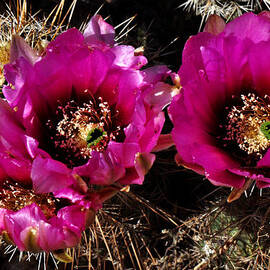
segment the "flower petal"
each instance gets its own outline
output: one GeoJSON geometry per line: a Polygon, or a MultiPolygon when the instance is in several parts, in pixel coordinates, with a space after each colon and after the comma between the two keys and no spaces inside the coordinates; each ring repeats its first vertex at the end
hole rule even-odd
{"type": "Polygon", "coordinates": [[[36,52],[26,43],[24,39],[17,35],[13,35],[12,38],[10,50],[10,61],[11,63],[15,61],[17,59],[21,57],[23,57],[26,59],[33,65],[39,58],[36,52]]]}
{"type": "Polygon", "coordinates": [[[123,125],[127,124],[130,120],[134,110],[137,94],[141,85],[143,81],[143,78],[141,74],[137,71],[130,71],[122,74],[122,75],[119,82],[118,91],[119,91],[117,105],[116,103],[116,107],[119,111],[119,119],[121,119],[121,124],[123,125]]]}
{"type": "Polygon", "coordinates": [[[250,40],[255,43],[257,43],[263,41],[269,40],[270,29],[269,28],[269,20],[263,16],[259,16],[254,14],[250,12],[250,13],[243,14],[243,15],[233,20],[232,22],[228,23],[224,30],[224,32],[225,36],[229,36],[229,35],[237,37],[238,39],[245,40],[250,40]],[[254,34],[254,29],[256,29],[256,34],[254,34]]]}
{"type": "Polygon", "coordinates": [[[171,134],[161,134],[158,139],[156,146],[153,148],[152,152],[157,152],[168,149],[169,148],[174,145],[174,142],[172,138],[171,134]]]}
{"type": "Polygon", "coordinates": [[[0,165],[2,172],[2,176],[8,176],[19,181],[25,182],[25,183],[30,181],[31,160],[36,155],[38,148],[38,142],[31,137],[25,135],[25,131],[21,126],[16,118],[14,111],[10,109],[5,101],[0,100],[0,161],[0,165]]]}
{"type": "Polygon", "coordinates": [[[131,68],[138,69],[147,64],[147,59],[143,56],[135,56],[134,53],[135,49],[131,46],[121,45],[113,47],[110,51],[111,51],[116,57],[113,64],[124,68],[131,68]]]}
{"type": "Polygon", "coordinates": [[[74,173],[75,173],[81,176],[89,177],[89,181],[91,184],[102,185],[109,185],[114,183],[124,175],[125,170],[122,164],[117,160],[115,156],[112,152],[108,151],[101,153],[94,151],[92,156],[86,164],[82,166],[74,168],[74,173]]]}
{"type": "Polygon", "coordinates": [[[253,46],[250,50],[249,56],[250,66],[251,71],[254,83],[255,89],[263,96],[268,93],[268,92],[270,88],[270,69],[269,71],[270,65],[268,60],[267,62],[267,58],[270,56],[270,52],[269,48],[270,44],[270,40],[266,42],[262,42],[258,44],[253,46]]]}
{"type": "Polygon", "coordinates": [[[75,179],[73,177],[71,173],[72,172],[67,166],[60,162],[49,158],[43,158],[40,156],[38,156],[34,159],[32,167],[31,176],[33,182],[33,186],[34,190],[38,193],[46,193],[56,191],[67,187],[75,183],[75,179]]]}
{"type": "Polygon", "coordinates": [[[21,231],[22,232],[28,228],[37,228],[40,220],[44,220],[46,218],[45,217],[38,206],[34,204],[25,207],[17,212],[10,213],[7,215],[5,215],[4,219],[5,227],[9,234],[11,238],[18,247],[21,250],[25,250],[25,248],[24,239],[22,238],[25,234],[21,235],[21,231]]]}
{"type": "Polygon", "coordinates": [[[97,49],[90,51],[86,48],[81,50],[80,50],[75,54],[73,56],[70,60],[69,64],[70,68],[70,75],[72,79],[72,84],[76,93],[79,97],[85,95],[84,91],[88,90],[93,96],[106,77],[107,73],[111,66],[114,59],[114,55],[109,52],[105,54],[101,51],[97,49]]]}
{"type": "Polygon", "coordinates": [[[91,45],[98,44],[102,45],[104,42],[104,44],[109,46],[113,46],[115,33],[114,29],[110,24],[106,23],[100,15],[94,15],[90,20],[83,34],[86,42],[91,45]]]}

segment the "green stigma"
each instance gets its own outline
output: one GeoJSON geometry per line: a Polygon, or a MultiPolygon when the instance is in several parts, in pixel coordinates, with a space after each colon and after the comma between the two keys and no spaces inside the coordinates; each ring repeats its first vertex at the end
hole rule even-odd
{"type": "Polygon", "coordinates": [[[90,130],[86,138],[87,145],[90,149],[92,146],[96,146],[104,137],[107,134],[103,129],[99,128],[95,128],[91,130],[90,130]]]}
{"type": "Polygon", "coordinates": [[[260,127],[260,130],[267,139],[270,140],[270,121],[268,121],[264,122],[260,127]]]}

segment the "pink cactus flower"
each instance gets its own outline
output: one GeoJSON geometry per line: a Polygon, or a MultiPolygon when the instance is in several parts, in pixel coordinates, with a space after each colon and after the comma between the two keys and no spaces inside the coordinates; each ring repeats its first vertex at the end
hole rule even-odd
{"type": "Polygon", "coordinates": [[[187,42],[183,52],[182,65],[178,73],[181,79],[182,90],[179,96],[175,96],[169,110],[174,127],[172,133],[178,152],[176,159],[178,163],[193,170],[198,173],[204,175],[215,185],[231,186],[237,188],[243,187],[247,179],[255,180],[258,187],[270,187],[270,135],[269,131],[270,123],[270,64],[268,54],[270,55],[270,24],[269,13],[265,12],[258,15],[250,13],[241,16],[226,25],[218,16],[211,17],[206,26],[205,31],[190,38],[187,42]]]}
{"type": "MultiPolygon", "coordinates": [[[[78,192],[73,191],[72,201],[68,203],[63,200],[64,196],[58,196],[50,193],[42,194],[38,194],[31,189],[23,187],[12,181],[6,181],[1,185],[0,202],[0,233],[7,242],[17,246],[21,251],[25,250],[34,252],[45,251],[51,251],[63,249],[77,245],[80,240],[81,234],[85,227],[90,224],[93,219],[96,210],[101,207],[102,200],[102,196],[96,193],[82,195],[78,192]]],[[[68,191],[65,195],[68,199],[68,191]]]]}
{"type": "Polygon", "coordinates": [[[6,180],[1,184],[0,201],[0,233],[6,242],[16,246],[21,250],[35,252],[44,251],[48,252],[60,250],[70,247],[76,246],[79,242],[81,237],[81,233],[93,222],[96,210],[101,209],[103,201],[113,196],[119,189],[111,187],[107,187],[96,191],[89,189],[81,179],[77,179],[78,184],[60,190],[53,193],[38,193],[32,189],[10,180],[6,180]]]}
{"type": "Polygon", "coordinates": [[[47,251],[72,246],[78,243],[80,234],[88,222],[88,214],[100,208],[103,201],[117,192],[123,185],[142,184],[145,175],[151,167],[156,157],[151,152],[156,145],[164,122],[163,107],[170,103],[172,88],[162,81],[169,75],[169,71],[164,65],[142,70],[139,69],[148,62],[144,56],[135,56],[134,47],[114,44],[114,29],[99,16],[95,16],[90,21],[83,35],[76,29],[71,29],[63,33],[50,43],[42,56],[37,55],[21,38],[14,36],[11,47],[11,63],[5,66],[5,74],[8,85],[4,87],[3,92],[6,100],[0,100],[0,179],[1,186],[0,210],[3,214],[0,219],[0,233],[5,235],[22,250],[43,250],[47,251]],[[11,182],[15,192],[9,188],[6,182],[7,177],[11,182]],[[91,189],[94,185],[99,185],[98,192],[91,189]],[[23,201],[23,194],[27,194],[27,200],[23,201]],[[9,204],[9,195],[14,203],[9,204]]]}
{"type": "Polygon", "coordinates": [[[164,122],[164,115],[161,109],[167,104],[170,95],[164,82],[164,89],[159,89],[162,79],[166,78],[169,71],[166,67],[160,66],[142,71],[138,69],[147,62],[145,56],[134,56],[134,49],[130,46],[121,46],[113,45],[114,29],[98,16],[94,16],[91,20],[83,35],[76,29],[71,29],[62,34],[48,45],[44,57],[33,57],[34,53],[17,37],[13,43],[11,51],[13,62],[5,66],[5,74],[9,85],[4,88],[3,92],[8,103],[1,106],[10,124],[5,127],[5,142],[2,142],[2,158],[1,162],[2,174],[19,180],[25,183],[32,183],[37,192],[52,192],[73,184],[75,174],[88,179],[88,184],[109,185],[114,183],[125,184],[142,184],[145,172],[151,167],[154,160],[154,155],[150,153],[156,144],[164,122]],[[158,99],[154,99],[155,92],[159,92],[158,99]],[[11,136],[9,132],[17,133],[11,136]]]}

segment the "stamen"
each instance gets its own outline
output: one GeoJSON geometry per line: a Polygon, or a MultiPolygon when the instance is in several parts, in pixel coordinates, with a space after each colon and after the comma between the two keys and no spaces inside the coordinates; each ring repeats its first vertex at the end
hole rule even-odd
{"type": "Polygon", "coordinates": [[[226,135],[223,137],[224,147],[225,147],[232,142],[237,143],[240,149],[247,153],[249,155],[254,155],[261,158],[270,146],[270,111],[269,98],[267,95],[263,98],[258,97],[254,93],[250,93],[247,95],[241,95],[241,99],[242,105],[234,106],[231,109],[227,108],[228,112],[225,125],[221,126],[225,128],[226,135]]]}
{"type": "Polygon", "coordinates": [[[8,209],[13,211],[17,211],[21,209],[30,204],[35,203],[41,208],[45,216],[49,218],[55,215],[56,209],[56,200],[49,194],[36,194],[33,190],[22,187],[17,183],[14,183],[7,180],[1,185],[0,192],[0,208],[8,209]]]}

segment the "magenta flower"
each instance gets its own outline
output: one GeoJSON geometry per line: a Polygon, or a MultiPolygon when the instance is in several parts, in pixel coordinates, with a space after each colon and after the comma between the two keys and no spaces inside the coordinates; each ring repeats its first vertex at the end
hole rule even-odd
{"type": "Polygon", "coordinates": [[[25,250],[34,252],[43,251],[52,251],[75,246],[80,240],[81,234],[85,227],[91,223],[93,219],[96,210],[100,208],[102,201],[106,195],[104,191],[100,193],[88,192],[88,194],[78,190],[72,190],[72,199],[68,202],[63,199],[70,199],[70,195],[71,191],[66,191],[65,196],[61,196],[61,194],[54,194],[49,193],[39,194],[28,188],[23,187],[12,181],[6,181],[1,185],[0,202],[0,233],[7,242],[16,246],[21,250],[25,250]]]}
{"type": "Polygon", "coordinates": [[[269,13],[262,13],[258,15],[248,13],[225,25],[221,18],[215,16],[210,19],[205,28],[205,32],[197,34],[189,39],[184,47],[182,65],[178,73],[181,79],[182,90],[180,95],[175,97],[169,109],[170,115],[174,125],[172,133],[178,152],[176,158],[177,162],[207,177],[213,184],[218,185],[230,186],[238,188],[242,187],[247,179],[254,179],[260,188],[270,186],[270,175],[269,171],[270,165],[270,135],[269,131],[270,121],[270,68],[268,53],[270,56],[270,24],[269,13]]]}
{"type": "Polygon", "coordinates": [[[149,69],[142,72],[137,69],[147,62],[144,56],[134,56],[134,49],[130,46],[119,46],[109,47],[113,42],[113,28],[102,20],[100,16],[95,16],[90,22],[83,36],[77,29],[70,29],[48,45],[44,56],[36,59],[32,57],[25,57],[26,53],[17,53],[15,61],[5,67],[6,78],[9,83],[3,91],[9,105],[14,111],[4,112],[12,119],[7,122],[14,124],[16,128],[11,127],[13,133],[18,132],[11,137],[7,126],[5,132],[9,146],[3,145],[1,166],[3,170],[3,174],[26,183],[32,182],[36,191],[41,192],[48,192],[55,191],[73,184],[75,174],[88,179],[88,184],[109,185],[114,183],[125,184],[142,183],[145,173],[151,166],[154,160],[154,155],[150,153],[156,143],[162,128],[164,120],[162,108],[167,102],[165,93],[161,93],[158,102],[150,97],[157,91],[161,91],[155,86],[160,84],[161,79],[166,77],[168,72],[167,68],[162,66],[149,69]],[[13,176],[14,171],[12,166],[17,166],[17,176],[13,176]],[[8,149],[12,153],[7,153],[8,146],[13,149],[8,149]],[[19,165],[18,162],[24,162],[24,166],[19,165]]]}
{"type": "Polygon", "coordinates": [[[80,234],[88,222],[89,214],[101,207],[103,201],[114,194],[124,185],[141,184],[145,175],[151,167],[155,158],[154,154],[150,153],[157,143],[164,121],[163,107],[169,103],[171,98],[171,87],[161,81],[169,75],[168,69],[162,65],[141,71],[138,69],[148,62],[144,56],[135,56],[134,47],[114,44],[114,29],[99,16],[95,16],[90,21],[83,35],[76,29],[71,29],[63,33],[48,45],[43,56],[38,56],[20,37],[15,37],[11,46],[11,63],[5,66],[5,74],[8,84],[3,90],[6,101],[0,100],[0,177],[2,184],[0,202],[0,210],[3,214],[0,220],[0,232],[5,235],[22,250],[52,250],[72,246],[78,242],[80,234]],[[15,191],[10,190],[5,182],[7,178],[12,180],[15,191]],[[21,195],[28,192],[33,196],[25,201],[21,195]],[[13,205],[9,204],[8,196],[12,196],[13,205]],[[95,185],[101,186],[95,192],[95,185]]]}
{"type": "Polygon", "coordinates": [[[44,193],[40,194],[31,189],[14,182],[13,180],[3,182],[1,186],[0,199],[0,233],[6,242],[15,245],[21,250],[36,252],[43,251],[54,251],[76,246],[79,242],[81,237],[81,233],[93,222],[96,210],[101,209],[103,201],[114,195],[119,189],[111,187],[101,189],[98,191],[90,190],[81,179],[77,179],[78,184],[60,190],[53,193],[44,193]]]}
{"type": "Polygon", "coordinates": [[[31,204],[15,212],[4,209],[0,209],[1,215],[2,216],[0,221],[3,227],[0,231],[5,240],[9,243],[17,246],[21,250],[25,250],[33,252],[46,251],[48,252],[74,246],[77,245],[80,239],[82,231],[85,230],[86,222],[86,215],[79,206],[68,206],[63,208],[58,211],[57,215],[48,219],[36,204],[31,204]]]}

